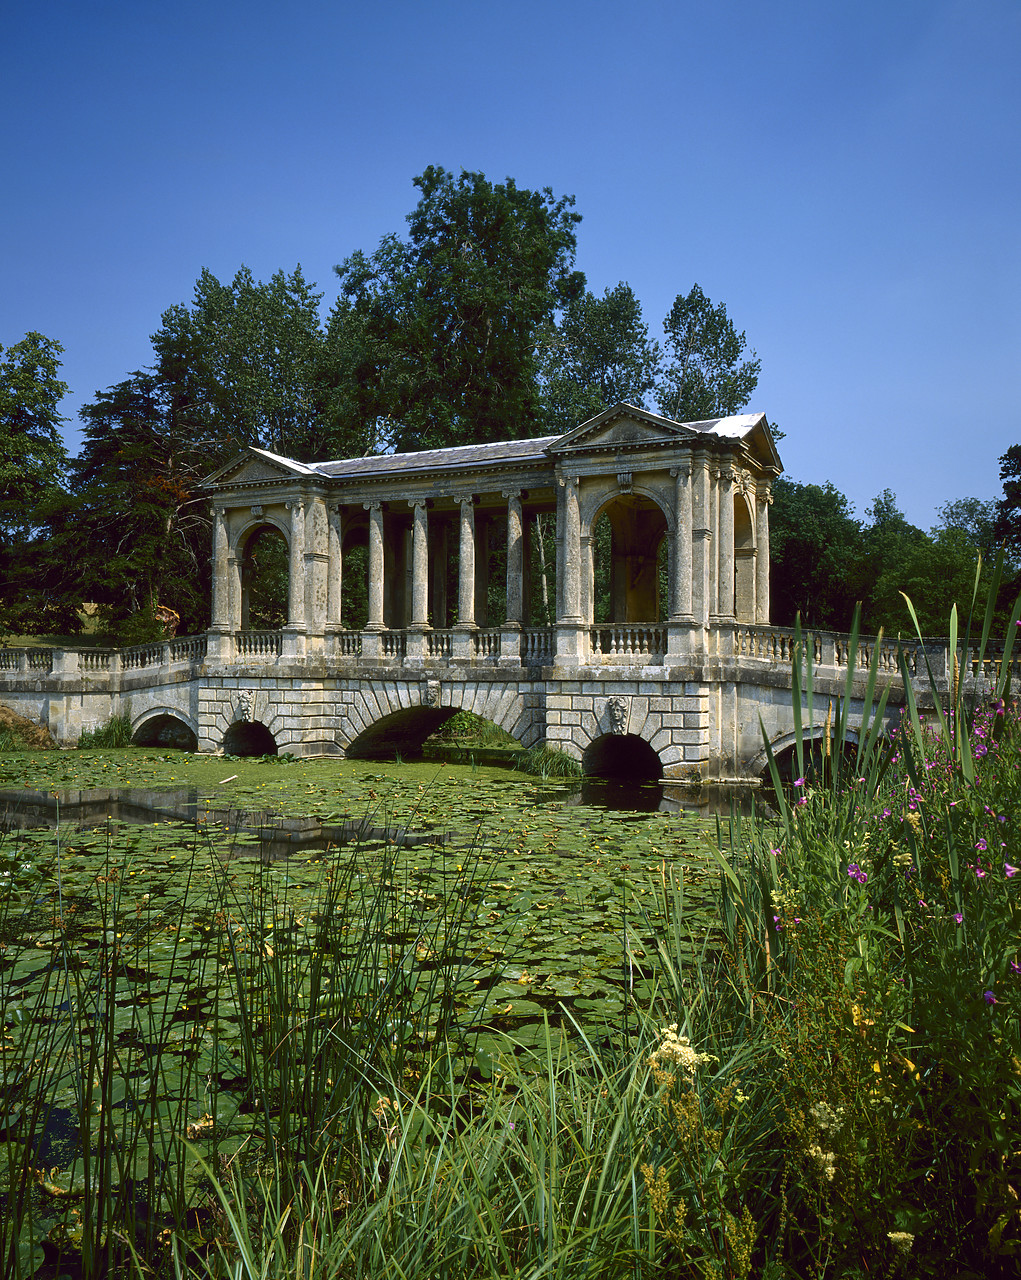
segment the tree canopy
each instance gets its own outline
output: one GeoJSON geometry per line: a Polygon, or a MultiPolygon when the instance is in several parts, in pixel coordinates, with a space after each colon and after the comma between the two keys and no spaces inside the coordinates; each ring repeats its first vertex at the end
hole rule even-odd
{"type": "Polygon", "coordinates": [[[664,415],[679,421],[694,421],[735,414],[748,404],[757,384],[761,362],[752,351],[750,359],[741,359],[747,347],[745,333],[737,331],[722,302],[714,306],[696,283],[687,295],[679,293],[664,324],[667,354],[674,359],[666,366],[658,394],[660,410],[664,415]]]}
{"type": "Polygon", "coordinates": [[[458,176],[432,165],[413,181],[422,195],[408,218],[409,237],[385,236],[371,256],[357,251],[336,268],[342,292],[330,322],[331,339],[346,341],[349,370],[363,389],[359,406],[368,421],[384,418],[392,424],[393,445],[402,451],[541,434],[542,419],[537,353],[541,333],[551,325],[556,311],[582,291],[585,277],[573,269],[579,215],[573,212],[573,197],[555,197],[548,187],[539,192],[517,187],[512,178],[495,185],[479,172],[462,171],[458,176]]]}
{"type": "Polygon", "coordinates": [[[68,457],[60,434],[59,403],[69,388],[59,377],[61,345],[37,332],[31,332],[6,350],[0,346],[0,633],[24,629],[35,618],[53,612],[41,588],[36,568],[40,525],[46,520],[46,507],[59,492],[68,457]]]}

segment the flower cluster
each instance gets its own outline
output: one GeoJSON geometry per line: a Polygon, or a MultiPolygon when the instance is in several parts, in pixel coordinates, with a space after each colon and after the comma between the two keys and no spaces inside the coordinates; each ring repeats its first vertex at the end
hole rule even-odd
{"type": "Polygon", "coordinates": [[[691,1045],[688,1037],[678,1035],[678,1024],[674,1023],[660,1030],[660,1043],[650,1056],[649,1062],[657,1076],[668,1074],[673,1067],[693,1079],[699,1067],[717,1061],[710,1055],[698,1053],[691,1045]]]}
{"type": "Polygon", "coordinates": [[[847,875],[861,885],[867,884],[868,876],[862,869],[858,863],[850,863],[847,868],[847,875]]]}

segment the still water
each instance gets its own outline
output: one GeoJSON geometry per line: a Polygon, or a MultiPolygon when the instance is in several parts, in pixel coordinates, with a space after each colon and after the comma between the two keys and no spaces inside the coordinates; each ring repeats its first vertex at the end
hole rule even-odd
{"type": "MultiPolygon", "coordinates": [[[[134,787],[37,791],[25,788],[0,790],[0,831],[57,826],[58,822],[80,828],[97,827],[111,822],[144,825],[173,822],[198,828],[209,827],[256,837],[260,857],[268,860],[311,853],[361,840],[383,840],[408,848],[457,840],[457,825],[445,832],[445,823],[433,821],[395,825],[381,822],[375,817],[332,821],[315,817],[282,816],[265,809],[229,806],[194,787],[172,790],[134,787]]],[[[561,807],[566,813],[577,807],[634,822],[656,814],[712,818],[737,812],[745,816],[763,808],[760,788],[714,785],[698,787],[667,782],[635,782],[592,778],[571,782],[545,783],[513,774],[521,782],[521,799],[535,808],[561,807]]]]}

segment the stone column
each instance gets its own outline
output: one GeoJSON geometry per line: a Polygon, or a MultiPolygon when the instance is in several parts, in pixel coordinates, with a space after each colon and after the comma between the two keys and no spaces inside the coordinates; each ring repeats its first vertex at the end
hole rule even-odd
{"type": "Polygon", "coordinates": [[[760,480],[756,493],[756,587],[755,620],[758,625],[768,625],[770,613],[769,582],[770,565],[768,508],[772,501],[771,486],[769,480],[760,480]]]}
{"type": "Polygon", "coordinates": [[[369,513],[367,569],[368,617],[362,639],[362,657],[377,660],[381,654],[380,633],[385,629],[383,619],[384,583],[384,522],[381,502],[375,501],[362,504],[369,513]]]}
{"type": "Polygon", "coordinates": [[[521,634],[524,612],[524,533],[523,529],[521,495],[516,491],[505,491],[503,495],[507,500],[507,537],[506,615],[501,635],[500,665],[515,666],[520,665],[521,643],[521,634]]]}
{"type": "Polygon", "coordinates": [[[342,555],[343,523],[342,508],[331,503],[328,507],[329,534],[328,551],[328,585],[326,626],[328,632],[342,630],[342,555]]]}
{"type": "Polygon", "coordinates": [[[229,548],[225,507],[213,506],[212,598],[211,603],[211,624],[207,642],[207,659],[211,662],[230,662],[234,655],[233,632],[235,628],[231,615],[230,589],[228,556],[229,548]]]}
{"type": "Polygon", "coordinates": [[[426,500],[420,500],[413,503],[412,548],[412,607],[411,626],[428,628],[428,515],[426,500]]]}
{"type": "Polygon", "coordinates": [[[369,513],[368,550],[368,606],[367,629],[375,631],[384,630],[383,615],[384,581],[384,523],[381,501],[362,504],[369,513]]]}
{"type": "Polygon", "coordinates": [[[406,645],[406,656],[411,661],[423,661],[426,655],[426,642],[425,633],[429,630],[428,615],[429,559],[428,534],[428,512],[426,500],[422,499],[412,503],[413,510],[411,559],[412,563],[411,616],[406,645]]]}
{"type": "Polygon", "coordinates": [[[670,470],[675,480],[675,523],[670,562],[670,581],[671,595],[668,622],[668,663],[675,663],[695,644],[693,604],[694,570],[693,545],[693,480],[691,459],[670,470]]]}
{"type": "Polygon", "coordinates": [[[558,543],[562,544],[561,563],[563,567],[563,588],[561,594],[561,613],[557,620],[557,665],[577,665],[586,649],[583,643],[584,622],[581,613],[581,552],[579,494],[579,477],[566,475],[559,481],[563,487],[562,522],[558,532],[558,543]]]}
{"type": "Polygon", "coordinates": [[[305,613],[304,534],[305,506],[303,498],[294,498],[285,503],[290,515],[289,568],[289,595],[288,622],[283,630],[282,645],[282,657],[291,659],[304,657],[307,628],[305,613]]]}
{"type": "Polygon", "coordinates": [[[458,589],[458,621],[455,626],[452,644],[452,660],[467,661],[473,656],[472,645],[472,634],[476,629],[474,609],[475,593],[474,496],[460,497],[460,525],[458,589]]]}

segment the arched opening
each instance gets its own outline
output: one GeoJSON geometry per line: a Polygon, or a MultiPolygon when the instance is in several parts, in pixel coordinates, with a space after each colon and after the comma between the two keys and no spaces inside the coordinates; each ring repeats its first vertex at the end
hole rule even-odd
{"type": "Polygon", "coordinates": [[[289,553],[287,543],[282,533],[275,526],[266,525],[258,528],[246,540],[241,561],[241,630],[279,630],[288,622],[289,571],[289,553]]]}
{"type": "Polygon", "coordinates": [[[383,717],[364,730],[348,747],[345,753],[349,759],[393,760],[399,757],[404,760],[421,758],[424,741],[455,714],[456,708],[423,706],[404,709],[383,717]]]}
{"type": "Polygon", "coordinates": [[[592,566],[592,612],[594,623],[653,624],[665,619],[667,609],[666,520],[662,510],[651,500],[640,495],[625,494],[614,497],[602,509],[593,523],[591,542],[592,566]]]}
{"type": "Polygon", "coordinates": [[[166,713],[153,716],[145,721],[135,730],[132,740],[135,745],[195,752],[198,747],[196,734],[182,719],[166,713]]]}
{"type": "Polygon", "coordinates": [[[755,547],[752,517],[747,500],[743,494],[739,493],[735,495],[734,521],[735,615],[738,622],[754,623],[756,612],[755,587],[755,547]]]}
{"type": "Polygon", "coordinates": [[[354,529],[344,541],[342,552],[341,591],[341,620],[344,627],[351,630],[364,630],[368,616],[368,561],[367,528],[363,525],[354,529]]]}
{"type": "Polygon", "coordinates": [[[627,779],[658,779],[662,777],[662,764],[658,755],[645,740],[635,735],[606,734],[592,741],[583,753],[582,764],[583,773],[587,776],[627,779]]]}
{"type": "Polygon", "coordinates": [[[225,754],[239,757],[250,756],[276,755],[278,750],[276,742],[272,734],[265,725],[260,722],[239,721],[231,725],[224,736],[223,749],[225,754]]]}

